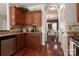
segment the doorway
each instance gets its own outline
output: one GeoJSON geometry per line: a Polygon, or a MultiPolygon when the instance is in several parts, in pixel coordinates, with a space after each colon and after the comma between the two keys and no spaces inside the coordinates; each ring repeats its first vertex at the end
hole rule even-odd
{"type": "Polygon", "coordinates": [[[57,39],[58,42],[58,29],[59,31],[58,27],[59,29],[58,24],[58,14],[57,5],[54,5],[50,4],[46,9],[46,18],[47,16],[46,28],[47,36],[47,40],[48,42],[52,40],[53,42],[55,38],[56,39],[57,39]]]}

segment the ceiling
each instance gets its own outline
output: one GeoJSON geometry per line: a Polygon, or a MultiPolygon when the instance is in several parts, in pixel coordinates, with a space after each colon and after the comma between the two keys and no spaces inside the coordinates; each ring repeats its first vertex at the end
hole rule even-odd
{"type": "Polygon", "coordinates": [[[21,6],[28,7],[36,5],[45,4],[43,3],[10,3],[10,5],[14,5],[21,6]]]}
{"type": "Polygon", "coordinates": [[[27,6],[25,7],[30,6],[39,5],[41,3],[17,3],[17,5],[22,6],[27,6]]]}
{"type": "Polygon", "coordinates": [[[56,10],[51,10],[53,11],[49,10],[48,9],[47,14],[58,14],[58,11],[56,10]]]}
{"type": "Polygon", "coordinates": [[[19,6],[30,7],[36,5],[40,5],[45,4],[46,6],[45,7],[47,14],[51,15],[49,14],[55,15],[59,14],[58,13],[57,9],[51,10],[50,7],[52,6],[56,6],[56,8],[59,8],[59,4],[57,3],[20,3],[12,4],[12,3],[9,5],[15,5],[19,6]]]}
{"type": "Polygon", "coordinates": [[[53,4],[49,4],[47,5],[46,6],[47,18],[48,19],[57,19],[58,17],[58,9],[57,11],[58,5],[53,4]]]}
{"type": "Polygon", "coordinates": [[[58,12],[57,8],[59,7],[59,4],[46,4],[46,10],[47,14],[54,14],[52,15],[57,14],[58,14],[58,12]]]}

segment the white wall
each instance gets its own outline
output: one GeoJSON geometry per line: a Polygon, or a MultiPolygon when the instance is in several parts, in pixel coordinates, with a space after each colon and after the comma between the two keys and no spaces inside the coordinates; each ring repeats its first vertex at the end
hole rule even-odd
{"type": "Polygon", "coordinates": [[[76,4],[74,3],[68,3],[70,4],[66,4],[65,9],[65,16],[67,27],[67,31],[76,31],[74,27],[72,30],[69,30],[69,26],[74,25],[77,23],[77,11],[76,4]]]}
{"type": "MultiPolygon", "coordinates": [[[[69,4],[65,4],[65,11],[64,12],[66,24],[66,31],[68,31],[68,25],[71,25],[76,24],[77,20],[77,14],[76,10],[77,12],[76,8],[76,4],[75,3],[71,3],[69,4]]],[[[68,44],[68,39],[67,39],[63,42],[67,45],[64,45],[66,48],[64,48],[64,52],[66,50],[66,52],[65,52],[67,56],[67,49],[65,49],[69,46],[67,46],[68,44]],[[65,43],[65,41],[66,41],[66,42],[65,43]]],[[[75,29],[75,31],[76,31],[76,30],[75,29]]]]}
{"type": "Polygon", "coordinates": [[[67,37],[68,39],[67,33],[68,29],[67,29],[69,24],[70,25],[77,23],[76,22],[76,4],[70,3],[68,4],[63,4],[64,6],[64,8],[60,9],[59,12],[59,40],[61,43],[61,45],[63,49],[65,55],[68,55],[68,40],[67,37]],[[63,33],[62,34],[62,32],[63,32],[63,33]]]}
{"type": "Polygon", "coordinates": [[[65,8],[65,12],[67,25],[71,25],[76,24],[77,20],[77,12],[76,8],[77,10],[76,5],[75,3],[68,3],[70,4],[66,4],[65,8]]]}
{"type": "Polygon", "coordinates": [[[0,3],[0,30],[7,30],[7,7],[6,3],[0,3]]]}
{"type": "Polygon", "coordinates": [[[54,13],[50,14],[47,14],[47,19],[58,19],[58,12],[56,13],[52,14],[54,13]]]}
{"type": "Polygon", "coordinates": [[[59,41],[61,42],[61,46],[63,50],[65,55],[67,55],[67,37],[66,32],[67,34],[66,29],[66,25],[64,13],[65,8],[63,6],[63,8],[59,10],[59,41]]]}

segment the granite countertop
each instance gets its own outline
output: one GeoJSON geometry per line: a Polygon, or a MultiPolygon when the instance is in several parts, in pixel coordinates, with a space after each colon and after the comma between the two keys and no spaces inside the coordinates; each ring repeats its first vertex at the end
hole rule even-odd
{"type": "Polygon", "coordinates": [[[0,37],[4,36],[15,35],[19,34],[23,34],[23,32],[0,32],[0,37]]]}
{"type": "Polygon", "coordinates": [[[79,32],[67,32],[68,36],[79,36],[79,32]]]}
{"type": "Polygon", "coordinates": [[[15,31],[11,32],[10,31],[6,32],[0,32],[0,37],[4,36],[15,35],[20,34],[31,33],[42,33],[40,32],[21,32],[15,31]]]}

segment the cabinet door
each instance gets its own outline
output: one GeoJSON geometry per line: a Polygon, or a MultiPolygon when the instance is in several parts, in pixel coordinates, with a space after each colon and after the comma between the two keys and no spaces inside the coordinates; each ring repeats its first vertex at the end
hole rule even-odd
{"type": "Polygon", "coordinates": [[[26,42],[25,40],[26,44],[26,47],[31,47],[32,46],[31,41],[32,40],[31,37],[31,33],[27,33],[26,36],[26,42]]]}
{"type": "Polygon", "coordinates": [[[40,26],[41,24],[41,11],[33,11],[32,13],[33,25],[35,25],[40,26]]]}
{"type": "Polygon", "coordinates": [[[32,33],[32,46],[35,47],[39,47],[41,44],[40,33],[32,33]]]}
{"type": "Polygon", "coordinates": [[[10,21],[11,25],[15,25],[15,9],[17,8],[13,7],[10,7],[10,15],[11,23],[10,21]]]}
{"type": "Polygon", "coordinates": [[[39,47],[41,44],[41,36],[40,38],[41,34],[39,33],[27,33],[26,36],[26,47],[39,47]]]}
{"type": "Polygon", "coordinates": [[[32,46],[35,47],[39,47],[39,37],[35,35],[33,35],[32,38],[32,46]]]}
{"type": "Polygon", "coordinates": [[[16,36],[16,50],[19,51],[23,49],[25,44],[24,41],[25,41],[24,34],[19,34],[17,35],[16,36]]]}
{"type": "Polygon", "coordinates": [[[20,49],[21,43],[20,45],[21,40],[20,39],[20,35],[17,35],[16,38],[16,50],[19,51],[20,51],[21,47],[20,49]]]}
{"type": "Polygon", "coordinates": [[[19,25],[24,25],[25,23],[25,16],[24,12],[22,12],[19,8],[18,10],[18,14],[17,12],[18,17],[19,25]]]}
{"type": "Polygon", "coordinates": [[[25,19],[26,25],[31,25],[32,23],[32,19],[31,12],[27,12],[26,14],[25,12],[25,19]]]}
{"type": "Polygon", "coordinates": [[[79,22],[79,3],[77,3],[77,22],[79,22]]]}
{"type": "Polygon", "coordinates": [[[15,18],[16,18],[15,21],[16,19],[16,24],[19,25],[24,25],[25,23],[24,24],[25,20],[25,15],[20,9],[16,8],[15,15],[16,13],[15,18]]]}
{"type": "Polygon", "coordinates": [[[21,34],[20,39],[21,37],[21,48],[24,48],[25,46],[25,41],[26,37],[25,39],[25,34],[21,34]]]}
{"type": "Polygon", "coordinates": [[[33,48],[34,46],[35,48],[36,39],[35,41],[35,36],[32,32],[31,36],[32,34],[31,38],[32,37],[31,43],[33,48]]]}
{"type": "Polygon", "coordinates": [[[10,13],[11,25],[24,25],[25,20],[25,16],[23,12],[21,10],[14,6],[15,7],[10,7],[10,13]]]}

